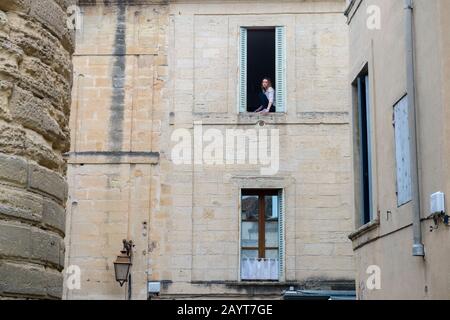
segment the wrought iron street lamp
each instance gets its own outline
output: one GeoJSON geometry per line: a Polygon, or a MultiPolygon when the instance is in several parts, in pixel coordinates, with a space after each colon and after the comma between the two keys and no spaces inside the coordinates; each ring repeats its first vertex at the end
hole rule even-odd
{"type": "Polygon", "coordinates": [[[129,279],[130,269],[132,265],[132,245],[133,247],[132,241],[123,240],[123,248],[120,255],[119,255],[114,263],[114,267],[116,280],[120,284],[121,288],[129,279]]]}

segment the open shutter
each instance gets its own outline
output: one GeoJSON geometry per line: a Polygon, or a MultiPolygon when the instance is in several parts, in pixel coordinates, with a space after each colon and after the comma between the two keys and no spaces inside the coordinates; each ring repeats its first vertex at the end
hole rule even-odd
{"type": "Polygon", "coordinates": [[[286,42],[285,27],[276,27],[276,89],[276,112],[286,112],[286,42]]]}
{"type": "Polygon", "coordinates": [[[240,51],[239,53],[240,57],[239,62],[240,60],[239,73],[239,112],[247,112],[247,29],[242,27],[240,29],[240,51]]]}
{"type": "Polygon", "coordinates": [[[283,191],[279,189],[278,194],[279,216],[279,230],[278,234],[279,238],[279,280],[282,281],[284,280],[285,260],[285,253],[284,255],[285,249],[285,227],[284,218],[285,214],[284,201],[283,191]]]}

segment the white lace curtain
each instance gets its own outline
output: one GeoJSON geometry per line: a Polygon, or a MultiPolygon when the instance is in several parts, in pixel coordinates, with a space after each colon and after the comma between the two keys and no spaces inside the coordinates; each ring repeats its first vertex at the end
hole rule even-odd
{"type": "Polygon", "coordinates": [[[242,280],[278,280],[279,276],[279,266],[278,259],[267,259],[247,258],[243,258],[241,264],[241,276],[242,280]]]}

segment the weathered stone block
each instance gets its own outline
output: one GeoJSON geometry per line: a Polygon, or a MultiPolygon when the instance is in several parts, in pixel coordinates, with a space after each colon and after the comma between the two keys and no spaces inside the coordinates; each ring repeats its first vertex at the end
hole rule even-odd
{"type": "Polygon", "coordinates": [[[61,298],[62,294],[62,285],[63,279],[62,275],[58,272],[35,265],[23,264],[8,263],[0,261],[0,283],[0,295],[12,297],[48,298],[61,298]]]}
{"type": "Polygon", "coordinates": [[[62,298],[63,290],[63,283],[64,279],[63,275],[59,272],[54,271],[56,272],[49,272],[45,273],[46,285],[46,291],[47,295],[51,298],[61,299],[62,298]]]}
{"type": "MultiPolygon", "coordinates": [[[[10,114],[8,106],[9,102],[9,99],[11,95],[13,85],[10,81],[0,80],[0,119],[6,120],[11,122],[12,118],[10,114]]],[[[0,15],[0,19],[1,21],[1,17],[0,15]]]]}
{"type": "Polygon", "coordinates": [[[65,219],[66,215],[64,207],[62,205],[58,204],[53,201],[48,199],[44,199],[44,203],[42,215],[42,223],[46,226],[52,227],[57,229],[63,233],[65,233],[65,219]]]}
{"type": "Polygon", "coordinates": [[[62,131],[59,124],[49,113],[53,108],[47,100],[36,98],[29,92],[16,87],[10,99],[10,112],[13,120],[21,124],[25,127],[35,131],[41,134],[50,141],[55,141],[68,139],[62,131]]]}
{"type": "Polygon", "coordinates": [[[39,268],[28,265],[11,264],[0,261],[0,276],[2,280],[0,283],[0,295],[11,296],[40,296],[44,297],[46,293],[45,278],[41,276],[43,271],[39,268]]]}
{"type": "Polygon", "coordinates": [[[55,172],[34,164],[30,164],[29,173],[29,187],[43,192],[55,197],[63,202],[66,198],[67,189],[66,186],[66,181],[62,176],[55,172]]]}
{"type": "Polygon", "coordinates": [[[0,222],[0,256],[15,257],[23,258],[28,259],[31,255],[32,251],[31,242],[31,231],[29,226],[25,225],[14,224],[7,222],[0,222]]]}
{"type": "Polygon", "coordinates": [[[29,57],[25,57],[21,65],[21,82],[18,83],[20,87],[26,90],[30,90],[36,96],[49,99],[52,103],[54,105],[60,109],[67,105],[70,100],[70,83],[64,79],[61,75],[52,70],[49,66],[45,64],[38,59],[29,57]]]}
{"type": "Polygon", "coordinates": [[[40,164],[47,167],[47,168],[60,170],[63,166],[63,161],[60,155],[58,155],[51,149],[48,146],[36,141],[22,129],[11,125],[0,125],[0,149],[3,153],[23,156],[40,164]]]}
{"type": "Polygon", "coordinates": [[[40,222],[43,214],[43,197],[23,190],[19,190],[9,189],[4,187],[0,187],[0,214],[6,215],[20,219],[31,220],[29,221],[40,222]]]}
{"type": "Polygon", "coordinates": [[[4,182],[16,184],[21,186],[25,186],[27,181],[27,163],[24,159],[17,157],[6,155],[0,153],[0,180],[4,181],[4,182]]]}
{"type": "Polygon", "coordinates": [[[61,267],[60,263],[61,243],[61,239],[60,237],[38,229],[32,230],[32,251],[31,258],[33,259],[40,260],[44,262],[48,262],[61,267]]]}
{"type": "Polygon", "coordinates": [[[52,264],[58,268],[62,268],[63,264],[63,260],[61,258],[61,254],[64,254],[64,244],[61,237],[43,230],[23,224],[15,224],[7,222],[2,222],[0,225],[0,255],[14,259],[22,259],[36,262],[43,265],[52,264]]]}
{"type": "Polygon", "coordinates": [[[72,50],[74,43],[73,32],[68,28],[66,23],[67,19],[67,15],[65,11],[58,3],[60,1],[48,0],[42,0],[38,2],[32,0],[29,14],[41,23],[46,26],[51,30],[52,34],[56,35],[60,40],[62,45],[69,50],[72,50]]]}

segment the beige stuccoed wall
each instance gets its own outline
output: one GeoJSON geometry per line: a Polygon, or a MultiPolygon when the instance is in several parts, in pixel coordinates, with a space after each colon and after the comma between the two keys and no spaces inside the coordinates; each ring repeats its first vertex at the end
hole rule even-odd
{"type": "MultiPolygon", "coordinates": [[[[368,231],[354,238],[358,293],[359,299],[427,299],[448,298],[450,294],[450,276],[449,272],[450,260],[448,252],[449,229],[441,224],[438,230],[430,232],[433,221],[422,221],[422,231],[426,254],[424,258],[412,256],[412,206],[408,204],[398,208],[396,194],[396,173],[394,128],[392,124],[393,105],[406,93],[406,75],[404,33],[404,13],[402,1],[368,1],[355,1],[355,5],[349,14],[350,37],[350,81],[354,80],[366,63],[368,64],[370,81],[373,127],[372,133],[373,143],[374,210],[377,214],[377,224],[368,231]],[[367,13],[366,8],[370,5],[378,5],[381,9],[381,30],[368,30],[366,26],[367,13]],[[372,265],[378,265],[381,269],[381,290],[368,290],[366,284],[368,277],[365,270],[372,265]]],[[[448,5],[444,0],[434,2],[415,0],[414,19],[416,58],[416,73],[418,120],[418,139],[421,216],[425,219],[429,214],[429,195],[440,190],[448,194],[448,170],[446,166],[448,154],[447,107],[449,100],[444,88],[448,85],[448,63],[445,57],[448,56],[448,41],[445,36],[449,26],[445,18],[450,11],[448,5]]]]}
{"type": "Polygon", "coordinates": [[[350,99],[347,88],[348,68],[347,28],[343,14],[344,1],[225,1],[208,1],[201,4],[189,1],[151,2],[141,0],[140,4],[83,6],[84,28],[78,32],[71,125],[74,142],[69,163],[70,210],[67,265],[79,265],[82,271],[81,290],[65,290],[66,299],[105,298],[123,299],[126,291],[115,282],[112,263],[121,248],[121,240],[126,237],[135,241],[133,272],[133,299],[146,299],[146,280],[163,281],[162,298],[192,296],[245,296],[276,297],[291,284],[311,288],[351,288],[354,277],[353,253],[347,236],[353,229],[350,99]],[[244,188],[284,188],[286,203],[286,260],[285,279],[278,285],[246,285],[239,282],[239,189],[244,188]],[[240,25],[285,25],[287,29],[288,101],[286,114],[263,116],[237,114],[238,37],[240,25]],[[268,129],[280,129],[280,171],[274,176],[261,176],[258,165],[220,165],[210,166],[174,165],[171,156],[172,147],[171,134],[179,127],[193,132],[193,123],[201,120],[204,129],[255,129],[259,120],[264,120],[268,129]]]}

